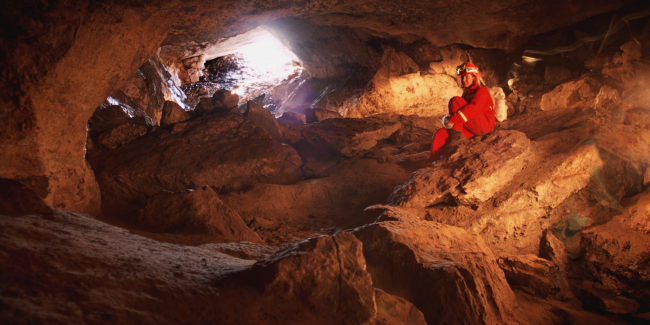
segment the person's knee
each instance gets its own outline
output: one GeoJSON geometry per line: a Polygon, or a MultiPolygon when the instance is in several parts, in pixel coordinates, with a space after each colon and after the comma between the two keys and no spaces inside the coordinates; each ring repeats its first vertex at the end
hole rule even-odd
{"type": "Polygon", "coordinates": [[[464,98],[457,96],[451,98],[448,105],[449,109],[449,113],[452,114],[467,104],[466,100],[464,98]]]}

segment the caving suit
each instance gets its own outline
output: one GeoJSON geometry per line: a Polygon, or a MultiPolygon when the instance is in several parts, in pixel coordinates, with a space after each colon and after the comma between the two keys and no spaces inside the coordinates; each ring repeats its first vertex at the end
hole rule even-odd
{"type": "MultiPolygon", "coordinates": [[[[489,92],[486,87],[475,84],[464,90],[462,97],[453,97],[449,103],[449,121],[454,123],[452,129],[459,131],[467,138],[477,135],[484,135],[494,130],[496,124],[494,111],[492,110],[493,102],[489,92]]],[[[435,133],[432,146],[429,157],[429,161],[435,161],[439,159],[442,153],[442,148],[447,141],[450,135],[450,129],[442,128],[435,133]]]]}

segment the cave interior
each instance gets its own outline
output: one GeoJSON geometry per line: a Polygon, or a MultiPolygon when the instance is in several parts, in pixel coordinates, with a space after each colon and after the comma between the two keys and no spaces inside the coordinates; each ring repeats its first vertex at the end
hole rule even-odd
{"type": "Polygon", "coordinates": [[[608,324],[650,324],[650,6],[646,1],[616,0],[536,1],[532,0],[464,1],[307,0],[303,1],[204,0],[102,1],[11,0],[2,7],[0,130],[0,322],[4,324],[608,324]],[[457,68],[468,61],[476,65],[491,97],[497,125],[492,132],[467,138],[454,130],[439,161],[428,160],[434,134],[440,129],[451,98],[463,94],[457,68]]]}

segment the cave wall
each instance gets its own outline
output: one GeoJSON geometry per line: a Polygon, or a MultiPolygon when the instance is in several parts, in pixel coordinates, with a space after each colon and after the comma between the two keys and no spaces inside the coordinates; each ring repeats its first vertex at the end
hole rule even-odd
{"type": "Polygon", "coordinates": [[[29,1],[25,2],[11,1],[2,7],[2,58],[5,63],[2,68],[0,85],[4,90],[0,100],[0,150],[3,154],[0,170],[2,176],[22,180],[36,189],[48,204],[61,208],[95,214],[99,212],[99,189],[84,159],[87,121],[94,109],[114,91],[120,88],[161,45],[203,44],[234,36],[281,17],[312,17],[317,24],[368,28],[378,34],[417,34],[438,45],[460,42],[474,46],[511,49],[522,43],[530,35],[554,29],[599,13],[610,11],[632,1],[538,2],[532,0],[523,2],[506,1],[480,6],[465,1],[451,2],[425,2],[409,5],[387,1],[368,3],[364,1],[334,2],[316,0],[307,2],[280,1],[267,3],[231,1],[217,2],[191,1],[133,1],[123,2],[64,1],[60,2],[29,1]]]}
{"type": "Polygon", "coordinates": [[[4,62],[2,84],[2,125],[0,133],[0,150],[3,154],[0,170],[1,176],[23,180],[35,188],[49,205],[99,215],[99,191],[93,175],[84,158],[86,123],[94,109],[151,57],[165,37],[171,23],[169,16],[171,7],[163,2],[110,2],[101,4],[75,1],[55,3],[22,3],[10,2],[3,10],[3,19],[14,28],[4,29],[2,48],[4,62]]]}

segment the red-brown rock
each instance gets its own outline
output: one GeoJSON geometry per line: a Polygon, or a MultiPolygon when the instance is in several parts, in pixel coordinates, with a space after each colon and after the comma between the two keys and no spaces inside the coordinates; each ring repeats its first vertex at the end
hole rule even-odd
{"type": "Polygon", "coordinates": [[[106,148],[111,149],[115,149],[143,136],[147,133],[149,129],[147,126],[135,124],[122,124],[100,135],[97,140],[99,144],[106,148]]]}
{"type": "Polygon", "coordinates": [[[313,146],[327,150],[333,150],[343,156],[350,157],[367,150],[375,146],[379,140],[386,139],[401,127],[400,121],[386,121],[371,119],[346,119],[338,118],[336,119],[328,119],[324,121],[307,126],[302,129],[302,137],[313,146]]]}
{"type": "Polygon", "coordinates": [[[176,103],[171,101],[166,101],[163,106],[162,111],[162,116],[160,122],[160,126],[165,126],[173,124],[187,120],[191,117],[189,113],[185,111],[182,107],[176,103]]]}
{"type": "Polygon", "coordinates": [[[532,254],[527,255],[505,255],[500,257],[497,261],[499,266],[504,272],[508,283],[512,286],[518,286],[532,289],[534,294],[545,298],[549,295],[556,293],[568,286],[553,262],[540,258],[532,254]]]}
{"type": "MultiPolygon", "coordinates": [[[[252,279],[259,281],[264,296],[276,305],[278,316],[283,312],[296,313],[290,309],[279,307],[287,302],[301,302],[307,310],[327,324],[364,324],[371,320],[376,312],[371,276],[367,271],[361,242],[349,233],[342,232],[337,235],[315,238],[288,248],[255,263],[252,270],[252,279]]],[[[288,314],[283,317],[304,323],[312,323],[307,319],[300,319],[295,315],[288,314]]]]}
{"type": "Polygon", "coordinates": [[[363,250],[374,285],[388,293],[403,297],[421,310],[429,324],[506,324],[511,322],[510,316],[517,303],[503,273],[499,268],[493,255],[478,236],[460,228],[422,220],[404,211],[397,208],[379,206],[375,209],[386,209],[376,223],[357,229],[352,233],[363,242],[363,250]]]}
{"type": "Polygon", "coordinates": [[[121,324],[176,324],[180,323],[261,324],[351,324],[368,324],[375,314],[374,293],[370,276],[367,272],[360,242],[351,235],[343,233],[333,237],[321,237],[288,248],[253,265],[254,261],[236,258],[218,252],[219,245],[183,246],[155,241],[100,222],[86,215],[56,209],[51,216],[30,215],[17,218],[0,215],[0,245],[2,249],[0,299],[3,307],[0,316],[1,323],[49,323],[62,324],[114,322],[121,324]]]}
{"type": "Polygon", "coordinates": [[[640,306],[638,302],[634,300],[616,294],[616,290],[607,287],[590,281],[584,281],[581,287],[580,285],[578,296],[586,308],[608,312],[616,314],[631,314],[637,312],[640,306]]]}
{"type": "Polygon", "coordinates": [[[43,215],[53,213],[52,208],[45,204],[42,199],[29,187],[18,181],[0,177],[0,215],[16,217],[33,214],[39,214],[43,215]]]}
{"type": "Polygon", "coordinates": [[[327,119],[336,118],[342,118],[341,114],[337,112],[324,109],[315,108],[317,109],[307,108],[305,111],[305,117],[306,123],[310,123],[309,124],[322,121],[327,119]]]}
{"type": "Polygon", "coordinates": [[[580,246],[584,253],[581,262],[603,285],[626,292],[631,296],[649,303],[650,299],[650,266],[647,262],[650,257],[650,221],[648,217],[650,204],[650,192],[646,191],[629,200],[622,214],[615,216],[607,223],[583,231],[580,246]],[[636,285],[628,285],[633,282],[636,285]]]}
{"type": "Polygon", "coordinates": [[[93,158],[92,163],[103,192],[103,209],[110,215],[118,215],[138,209],[138,205],[143,206],[146,198],[162,191],[178,192],[207,185],[221,191],[240,189],[256,183],[292,183],[300,179],[300,168],[302,161],[293,148],[279,143],[271,139],[266,131],[252,123],[249,119],[233,112],[227,113],[215,114],[185,122],[174,124],[172,128],[159,130],[115,150],[93,158]]]}
{"type": "Polygon", "coordinates": [[[261,242],[258,236],[248,228],[237,212],[225,205],[211,188],[207,186],[196,190],[189,190],[177,193],[167,192],[161,192],[147,199],[146,205],[134,219],[137,224],[152,232],[190,234],[201,234],[208,235],[210,242],[234,242],[247,241],[255,243],[261,242]]]}
{"type": "Polygon", "coordinates": [[[486,201],[505,186],[525,165],[525,158],[529,150],[530,142],[523,133],[515,131],[504,131],[500,130],[493,132],[486,136],[473,138],[463,145],[447,160],[440,165],[420,170],[412,175],[409,182],[397,188],[391,196],[391,202],[400,206],[417,208],[430,206],[445,202],[471,205],[486,201]]]}
{"type": "Polygon", "coordinates": [[[375,288],[375,300],[377,308],[377,313],[374,322],[370,325],[399,325],[403,324],[418,325],[427,325],[423,314],[412,304],[406,300],[397,296],[388,294],[382,290],[375,288]]]}
{"type": "Polygon", "coordinates": [[[244,106],[246,107],[243,114],[255,124],[267,131],[271,137],[275,140],[279,142],[283,142],[283,137],[282,132],[280,126],[278,122],[275,118],[270,112],[260,105],[252,101],[248,101],[244,106]]]}

